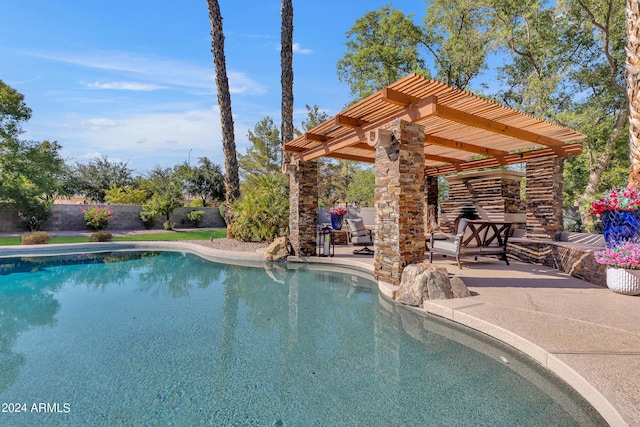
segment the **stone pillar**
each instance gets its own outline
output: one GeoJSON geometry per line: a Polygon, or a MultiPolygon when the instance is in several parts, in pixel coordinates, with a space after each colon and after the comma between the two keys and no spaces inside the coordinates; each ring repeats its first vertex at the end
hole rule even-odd
{"type": "Polygon", "coordinates": [[[551,157],[542,159],[526,161],[526,237],[557,240],[563,229],[563,214],[562,210],[563,200],[563,176],[564,158],[551,157]]]}
{"type": "Polygon", "coordinates": [[[318,201],[317,176],[318,177],[317,162],[313,160],[305,162],[300,161],[295,165],[291,163],[290,180],[290,216],[289,220],[290,234],[290,241],[296,256],[308,256],[315,255],[316,251],[316,236],[318,201]]]}
{"type": "Polygon", "coordinates": [[[405,265],[425,260],[424,207],[425,196],[424,191],[424,126],[398,120],[385,129],[393,133],[394,137],[387,145],[377,144],[376,149],[375,175],[376,247],[374,262],[376,280],[396,286],[400,284],[402,271],[405,265]]]}

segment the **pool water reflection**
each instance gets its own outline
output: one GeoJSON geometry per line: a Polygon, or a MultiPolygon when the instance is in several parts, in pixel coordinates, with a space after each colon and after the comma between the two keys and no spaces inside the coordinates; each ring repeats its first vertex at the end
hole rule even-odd
{"type": "Polygon", "coordinates": [[[69,404],[69,412],[0,413],[1,426],[62,425],[320,425],[540,425],[607,425],[597,413],[571,389],[525,357],[475,332],[398,306],[380,296],[373,282],[356,275],[307,268],[289,269],[283,264],[254,268],[214,263],[186,253],[149,252],[70,255],[62,257],[0,259],[0,402],[37,402],[69,404]]]}

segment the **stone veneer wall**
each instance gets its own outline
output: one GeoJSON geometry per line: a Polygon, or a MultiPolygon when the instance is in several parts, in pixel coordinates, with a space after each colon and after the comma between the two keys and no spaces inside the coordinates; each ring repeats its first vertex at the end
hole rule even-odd
{"type": "Polygon", "coordinates": [[[526,161],[526,237],[557,240],[564,228],[562,207],[563,193],[563,175],[564,159],[555,157],[526,161]]]}
{"type": "Polygon", "coordinates": [[[289,220],[290,234],[290,241],[296,256],[310,256],[316,254],[316,230],[318,215],[318,192],[317,179],[318,175],[317,162],[313,160],[306,162],[299,161],[297,165],[291,165],[290,180],[290,216],[289,220]]]}
{"type": "MultiPolygon", "coordinates": [[[[92,231],[86,226],[83,216],[83,211],[91,207],[92,205],[77,205],[55,204],[52,208],[52,215],[44,224],[42,228],[45,231],[92,231]]],[[[138,205],[93,205],[95,206],[104,207],[108,206],[112,211],[112,218],[109,225],[108,230],[142,230],[146,228],[139,217],[142,207],[138,205]]],[[[226,227],[224,220],[220,214],[219,209],[210,207],[204,208],[184,207],[175,209],[169,218],[175,223],[177,228],[184,227],[193,227],[186,219],[186,214],[191,211],[202,210],[205,214],[200,227],[211,228],[222,228],[226,227]]],[[[10,205],[0,205],[0,232],[7,233],[13,233],[29,231],[18,216],[15,208],[10,205]]],[[[152,229],[163,229],[164,216],[155,216],[152,229]]]]}
{"type": "Polygon", "coordinates": [[[572,276],[597,285],[606,286],[606,265],[596,263],[594,256],[594,251],[602,248],[545,240],[511,238],[507,243],[507,254],[509,258],[528,263],[542,265],[557,269],[572,276]]]}
{"type": "MultiPolygon", "coordinates": [[[[442,214],[440,220],[440,225],[444,231],[454,232],[453,225],[465,206],[474,205],[480,217],[485,220],[495,221],[518,222],[514,218],[525,212],[525,205],[520,198],[520,183],[524,174],[510,170],[498,169],[451,176],[446,178],[449,183],[449,198],[441,203],[442,214]]],[[[521,215],[523,223],[526,216],[521,215]]]]}
{"type": "Polygon", "coordinates": [[[376,235],[376,249],[374,259],[375,276],[376,280],[399,286],[402,272],[406,265],[424,260],[425,256],[424,211],[424,140],[424,126],[398,120],[386,128],[394,133],[395,138],[388,147],[376,147],[375,180],[376,235]]]}
{"type": "Polygon", "coordinates": [[[436,176],[424,175],[424,186],[425,202],[427,207],[424,211],[424,223],[425,231],[431,231],[432,228],[437,228],[438,224],[438,194],[439,196],[438,187],[438,177],[436,176]]]}

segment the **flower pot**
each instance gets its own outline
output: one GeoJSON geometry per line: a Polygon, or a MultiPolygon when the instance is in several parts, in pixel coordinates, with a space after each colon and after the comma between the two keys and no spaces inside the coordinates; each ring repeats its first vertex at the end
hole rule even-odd
{"type": "Polygon", "coordinates": [[[341,215],[334,214],[330,214],[332,228],[335,230],[341,230],[342,228],[342,222],[343,216],[341,215]]]}
{"type": "Polygon", "coordinates": [[[601,216],[603,232],[607,247],[611,247],[629,241],[636,242],[640,242],[640,210],[610,210],[602,212],[601,216]]]}
{"type": "Polygon", "coordinates": [[[607,287],[615,292],[627,295],[640,295],[640,270],[629,270],[621,268],[607,267],[606,276],[607,287]]]}

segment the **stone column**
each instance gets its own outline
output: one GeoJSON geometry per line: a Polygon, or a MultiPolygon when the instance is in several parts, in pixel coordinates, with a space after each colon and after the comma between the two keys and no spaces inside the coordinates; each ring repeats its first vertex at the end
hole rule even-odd
{"type": "Polygon", "coordinates": [[[290,241],[296,256],[308,256],[315,255],[316,251],[316,236],[318,201],[317,177],[318,175],[316,160],[304,162],[300,161],[295,164],[291,164],[290,179],[290,216],[289,220],[290,234],[290,241]]]}
{"type": "Polygon", "coordinates": [[[526,233],[527,237],[557,240],[564,229],[562,208],[563,202],[563,176],[564,158],[550,157],[542,159],[531,160],[526,162],[526,233]]]}
{"type": "Polygon", "coordinates": [[[424,126],[398,120],[385,128],[395,135],[387,145],[376,144],[375,178],[376,236],[376,247],[374,263],[376,280],[396,286],[400,284],[402,271],[405,265],[425,260],[424,207],[425,196],[424,191],[424,126]]]}

